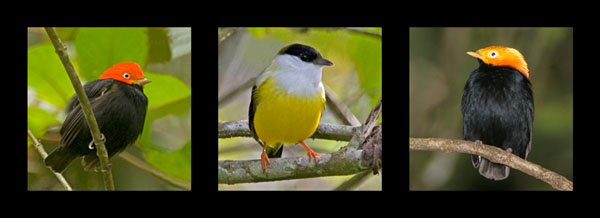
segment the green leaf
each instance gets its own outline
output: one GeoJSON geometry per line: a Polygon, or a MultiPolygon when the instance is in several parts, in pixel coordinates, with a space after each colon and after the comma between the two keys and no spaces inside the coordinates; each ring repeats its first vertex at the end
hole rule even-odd
{"type": "MultiPolygon", "coordinates": [[[[281,40],[287,43],[301,43],[309,45],[316,48],[326,57],[331,59],[337,56],[342,60],[349,57],[358,75],[360,85],[370,97],[371,101],[371,105],[375,105],[381,95],[382,73],[382,43],[381,38],[366,34],[359,33],[343,29],[329,28],[248,28],[248,31],[254,36],[258,38],[272,38],[281,40]]],[[[381,28],[358,28],[361,30],[382,34],[381,28]]],[[[336,67],[348,67],[346,66],[339,66],[336,62],[336,67]]]]}
{"type": "Polygon", "coordinates": [[[47,44],[31,47],[28,51],[28,59],[27,86],[36,90],[36,94],[37,98],[44,100],[60,108],[63,108],[74,93],[74,89],[73,89],[67,74],[52,45],[47,44]]]}
{"type": "Polygon", "coordinates": [[[294,31],[294,29],[286,28],[264,28],[260,27],[262,28],[247,28],[248,32],[252,34],[254,36],[258,38],[262,38],[266,37],[275,38],[279,39],[283,41],[293,41],[296,37],[297,39],[297,31],[294,31]]]}
{"type": "Polygon", "coordinates": [[[144,71],[145,77],[152,81],[152,82],[144,86],[144,92],[147,96],[149,100],[149,111],[151,111],[154,107],[158,107],[168,103],[182,99],[191,95],[191,89],[184,83],[182,81],[171,75],[159,74],[148,71],[144,71]]]}
{"type": "MultiPolygon", "coordinates": [[[[38,107],[30,106],[32,107],[28,107],[27,116],[28,120],[27,122],[28,128],[33,134],[38,139],[45,134],[47,128],[51,125],[59,123],[55,116],[42,109],[38,107]]],[[[29,147],[29,142],[28,145],[29,147]]]]}
{"type": "Polygon", "coordinates": [[[175,178],[185,181],[191,182],[191,138],[182,148],[168,153],[156,150],[146,149],[144,152],[146,159],[146,161],[158,169],[162,171],[175,178]]]}
{"type": "Polygon", "coordinates": [[[144,87],[144,91],[149,100],[149,106],[144,129],[139,143],[145,147],[149,147],[156,152],[172,150],[173,148],[177,148],[184,144],[191,136],[191,125],[184,125],[186,120],[189,122],[189,118],[181,118],[177,117],[191,112],[191,90],[187,85],[177,78],[171,75],[160,74],[147,71],[144,73],[148,79],[153,81],[144,87]],[[180,139],[183,141],[174,140],[173,135],[176,139],[180,139]],[[156,134],[152,135],[153,131],[156,134]]]}
{"type": "Polygon", "coordinates": [[[96,79],[107,69],[117,63],[128,61],[133,61],[143,66],[146,64],[146,58],[148,54],[148,37],[146,33],[147,28],[81,28],[75,38],[74,43],[80,67],[80,73],[86,80],[91,81],[96,79]]]}
{"type": "Polygon", "coordinates": [[[161,118],[165,116],[173,114],[180,115],[190,110],[191,108],[191,95],[188,96],[183,98],[181,98],[176,100],[153,108],[152,109],[149,113],[148,121],[152,121],[161,118]]]}
{"type": "Polygon", "coordinates": [[[350,53],[358,74],[361,86],[367,94],[369,94],[376,103],[381,95],[382,75],[382,45],[381,40],[368,36],[360,35],[352,38],[353,51],[350,53]]]}

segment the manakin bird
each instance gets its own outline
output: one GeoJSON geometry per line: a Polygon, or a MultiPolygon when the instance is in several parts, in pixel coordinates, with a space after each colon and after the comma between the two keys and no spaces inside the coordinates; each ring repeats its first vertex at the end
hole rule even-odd
{"type": "MultiPolygon", "coordinates": [[[[122,62],[111,67],[102,74],[99,79],[85,84],[84,88],[89,100],[100,130],[104,137],[109,158],[121,151],[134,142],[142,132],[148,103],[148,99],[143,92],[143,86],[150,82],[144,75],[139,65],[133,62],[122,62]]],[[[82,163],[85,170],[93,170],[99,165],[99,161],[90,131],[77,97],[73,96],[68,103],[66,109],[67,116],[60,130],[62,137],[59,146],[45,158],[45,165],[55,172],[62,172],[76,157],[83,156],[82,163]]]]}
{"type": "MultiPolygon", "coordinates": [[[[462,99],[463,131],[464,139],[495,146],[512,153],[522,158],[526,159],[531,149],[534,112],[533,95],[529,79],[530,73],[523,55],[517,49],[499,46],[490,46],[473,52],[469,50],[467,54],[478,59],[480,65],[469,76],[465,86],[462,99]]],[[[510,167],[492,162],[485,158],[472,154],[473,167],[478,168],[479,173],[486,178],[494,180],[505,180],[509,175],[510,167]]]]}
{"type": "Polygon", "coordinates": [[[295,144],[300,143],[308,152],[308,156],[318,163],[319,155],[307,146],[304,141],[314,133],[319,123],[322,113],[325,108],[325,94],[323,85],[321,81],[323,67],[334,65],[331,61],[323,58],[320,53],[313,48],[303,44],[292,44],[281,49],[272,62],[257,79],[256,84],[252,89],[251,101],[249,108],[249,125],[253,138],[262,146],[261,161],[264,172],[268,170],[269,158],[277,158],[282,156],[283,144],[295,144]]]}

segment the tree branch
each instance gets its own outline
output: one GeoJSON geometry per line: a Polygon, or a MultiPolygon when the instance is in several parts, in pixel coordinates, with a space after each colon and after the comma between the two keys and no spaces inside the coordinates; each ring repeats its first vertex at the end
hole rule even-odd
{"type": "Polygon", "coordinates": [[[362,151],[347,146],[331,154],[321,154],[319,163],[315,164],[313,160],[305,157],[271,158],[268,172],[264,174],[261,164],[261,160],[244,160],[240,161],[224,160],[220,160],[218,164],[218,184],[231,184],[255,182],[275,181],[293,179],[308,178],[326,176],[349,175],[370,169],[368,166],[361,164],[362,151]]]}
{"type": "MultiPolygon", "coordinates": [[[[38,151],[38,152],[42,157],[44,160],[48,155],[43,146],[37,139],[29,129],[28,130],[28,135],[33,142],[34,146],[38,151]]],[[[72,189],[68,182],[67,181],[61,173],[59,173],[52,171],[59,181],[67,191],[72,191],[72,189]]]]}
{"type": "MultiPolygon", "coordinates": [[[[317,128],[316,132],[309,138],[321,139],[325,139],[343,141],[349,141],[353,135],[353,131],[361,127],[347,126],[343,125],[323,123],[320,123],[317,128]]],[[[242,121],[222,122],[218,122],[218,138],[245,137],[250,137],[251,135],[247,120],[240,120],[242,121]]]]}
{"type": "MultiPolygon", "coordinates": [[[[259,182],[294,179],[355,174],[370,169],[377,173],[381,166],[381,133],[381,124],[375,125],[381,111],[381,98],[363,126],[355,127],[340,125],[320,123],[314,135],[310,138],[316,138],[349,141],[348,145],[333,153],[320,155],[320,160],[318,164],[306,157],[271,158],[268,172],[264,173],[261,164],[261,160],[246,160],[240,161],[222,160],[218,161],[218,184],[231,184],[253,182],[259,182]]],[[[240,137],[250,137],[247,120],[231,122],[219,122],[219,138],[240,137]]]]}
{"type": "Polygon", "coordinates": [[[478,144],[474,142],[461,140],[455,140],[436,138],[409,138],[409,146],[410,150],[423,150],[449,152],[465,153],[478,155],[486,158],[493,162],[503,164],[523,172],[547,183],[557,190],[564,190],[573,191],[573,183],[564,177],[554,172],[544,168],[538,165],[523,159],[511,153],[494,146],[478,144]]]}
{"type": "Polygon", "coordinates": [[[104,144],[105,140],[98,126],[92,109],[91,108],[89,100],[83,88],[75,70],[69,59],[66,48],[58,36],[53,27],[46,27],[45,29],[55,48],[56,52],[60,59],[68,74],[76,93],[87,122],[96,147],[97,152],[96,152],[101,164],[105,187],[106,190],[115,190],[114,183],[110,167],[110,164],[106,148],[104,144]]]}
{"type": "MultiPolygon", "coordinates": [[[[260,182],[291,179],[307,178],[323,176],[346,175],[354,174],[369,169],[368,166],[364,166],[360,163],[362,150],[352,149],[341,149],[337,152],[332,154],[321,154],[319,163],[315,164],[313,160],[310,160],[306,157],[272,158],[269,165],[269,169],[268,173],[264,173],[261,165],[261,160],[245,160],[241,161],[223,160],[219,160],[218,175],[218,180],[219,184],[232,184],[252,182],[260,182]]],[[[318,127],[316,133],[310,138],[331,139],[348,141],[352,138],[353,134],[359,127],[354,127],[341,125],[321,123],[318,127]]],[[[219,122],[219,138],[242,137],[250,137],[251,135],[247,120],[227,122],[219,122]]]]}

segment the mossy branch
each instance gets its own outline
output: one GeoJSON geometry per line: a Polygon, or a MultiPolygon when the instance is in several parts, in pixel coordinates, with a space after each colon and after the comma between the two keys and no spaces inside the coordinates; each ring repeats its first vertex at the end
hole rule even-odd
{"type": "Polygon", "coordinates": [[[573,191],[573,182],[564,177],[559,174],[544,168],[537,164],[530,162],[511,153],[494,146],[479,144],[471,141],[444,139],[438,138],[409,138],[409,150],[425,150],[432,151],[453,152],[473,154],[481,156],[486,158],[493,162],[503,164],[512,168],[523,172],[547,183],[555,189],[560,190],[573,191]]]}
{"type": "MultiPolygon", "coordinates": [[[[274,181],[327,176],[349,175],[371,170],[376,174],[382,166],[382,124],[375,125],[381,112],[381,98],[372,111],[364,125],[357,127],[323,123],[319,124],[316,131],[311,138],[329,139],[343,141],[349,141],[348,145],[331,154],[321,154],[319,163],[315,164],[313,160],[305,156],[282,158],[271,158],[268,170],[265,174],[261,165],[261,160],[218,160],[218,184],[232,184],[254,182],[274,181]]],[[[231,122],[219,122],[218,138],[243,137],[251,137],[247,120],[231,122]]]]}

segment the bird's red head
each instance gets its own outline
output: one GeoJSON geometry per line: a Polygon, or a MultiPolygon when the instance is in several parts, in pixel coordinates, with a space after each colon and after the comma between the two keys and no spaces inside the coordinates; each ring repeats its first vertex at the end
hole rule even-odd
{"type": "Polygon", "coordinates": [[[107,70],[101,75],[99,79],[112,79],[117,80],[123,82],[127,84],[136,84],[142,86],[150,82],[150,80],[146,79],[140,67],[137,63],[133,62],[122,62],[116,64],[107,70]]]}
{"type": "Polygon", "coordinates": [[[527,63],[524,58],[524,57],[518,50],[511,48],[500,46],[491,46],[484,48],[480,49],[475,52],[470,51],[466,53],[471,56],[479,59],[483,61],[484,63],[495,66],[505,66],[513,68],[519,71],[525,76],[529,79],[529,71],[527,63]]]}

